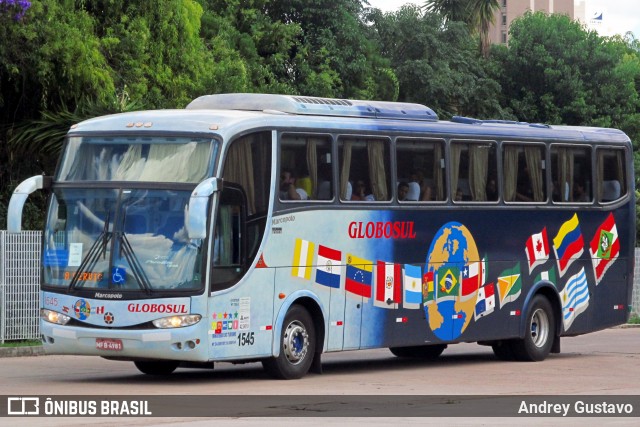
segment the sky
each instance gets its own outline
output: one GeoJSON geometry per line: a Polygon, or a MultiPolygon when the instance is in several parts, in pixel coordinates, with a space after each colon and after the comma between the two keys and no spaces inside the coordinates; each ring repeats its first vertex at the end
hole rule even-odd
{"type": "MultiPolygon", "coordinates": [[[[618,34],[624,35],[628,31],[632,31],[636,38],[640,38],[640,0],[575,0],[574,4],[585,3],[585,18],[589,28],[597,30],[600,35],[607,36],[618,34]],[[593,16],[600,15],[596,12],[602,12],[602,20],[591,20],[593,16]]],[[[422,6],[426,2],[423,0],[368,0],[371,6],[378,8],[386,12],[397,10],[401,6],[406,3],[413,3],[422,6]]]]}

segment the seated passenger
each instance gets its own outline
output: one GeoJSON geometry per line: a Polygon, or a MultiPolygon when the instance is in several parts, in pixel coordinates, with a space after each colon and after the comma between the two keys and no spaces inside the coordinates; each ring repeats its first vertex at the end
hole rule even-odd
{"type": "Polygon", "coordinates": [[[398,200],[401,201],[408,201],[407,197],[409,192],[409,184],[403,181],[398,184],[398,200]]]}
{"type": "Polygon", "coordinates": [[[418,201],[420,198],[420,186],[417,182],[413,182],[413,181],[408,183],[408,191],[406,195],[406,200],[409,201],[418,201]]]}
{"type": "Polygon", "coordinates": [[[366,183],[362,180],[357,180],[355,186],[355,190],[351,196],[350,200],[355,201],[374,201],[375,197],[368,190],[366,183]]]}
{"type": "Polygon", "coordinates": [[[308,200],[309,197],[306,191],[301,188],[296,188],[295,183],[296,179],[293,173],[289,170],[283,170],[281,174],[280,189],[280,200],[308,200]]]}

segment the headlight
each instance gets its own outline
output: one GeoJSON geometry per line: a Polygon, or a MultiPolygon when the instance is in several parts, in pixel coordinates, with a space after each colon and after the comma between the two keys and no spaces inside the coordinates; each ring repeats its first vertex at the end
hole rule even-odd
{"type": "Polygon", "coordinates": [[[202,316],[197,314],[192,314],[190,315],[179,315],[173,316],[157,319],[152,322],[155,327],[163,329],[170,328],[177,328],[189,326],[193,325],[197,323],[201,320],[202,316]]]}
{"type": "Polygon", "coordinates": [[[50,310],[46,309],[40,309],[40,318],[48,322],[56,324],[64,325],[69,322],[71,318],[64,314],[50,310]]]}

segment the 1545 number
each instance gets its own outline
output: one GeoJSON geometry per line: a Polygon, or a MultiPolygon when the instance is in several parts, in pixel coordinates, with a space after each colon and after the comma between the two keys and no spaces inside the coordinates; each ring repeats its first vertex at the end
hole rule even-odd
{"type": "Polygon", "coordinates": [[[238,337],[238,345],[241,346],[253,345],[254,343],[254,332],[243,332],[238,334],[237,339],[238,337]]]}

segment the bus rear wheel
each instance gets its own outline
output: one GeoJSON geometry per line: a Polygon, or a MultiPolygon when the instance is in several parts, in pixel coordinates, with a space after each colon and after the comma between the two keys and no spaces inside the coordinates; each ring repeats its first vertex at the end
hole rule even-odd
{"type": "Polygon", "coordinates": [[[179,361],[135,361],[134,363],[137,369],[141,372],[148,375],[156,375],[160,376],[165,375],[169,375],[175,371],[179,365],[179,361]]]}
{"type": "Polygon", "coordinates": [[[435,359],[441,355],[443,351],[447,348],[446,344],[442,345],[430,345],[407,347],[390,347],[389,349],[395,356],[399,357],[412,358],[431,359],[435,359]]]}
{"type": "Polygon", "coordinates": [[[286,314],[281,333],[280,350],[278,356],[263,360],[263,366],[268,373],[272,376],[279,379],[298,379],[302,377],[309,371],[315,354],[316,344],[315,330],[313,321],[307,310],[303,307],[299,305],[293,305],[286,314]]]}
{"type": "Polygon", "coordinates": [[[523,339],[516,340],[512,341],[511,345],[516,359],[522,361],[541,361],[545,359],[550,352],[553,342],[556,329],[555,316],[551,305],[547,298],[541,295],[536,295],[531,302],[526,321],[527,326],[527,330],[523,339]]]}

